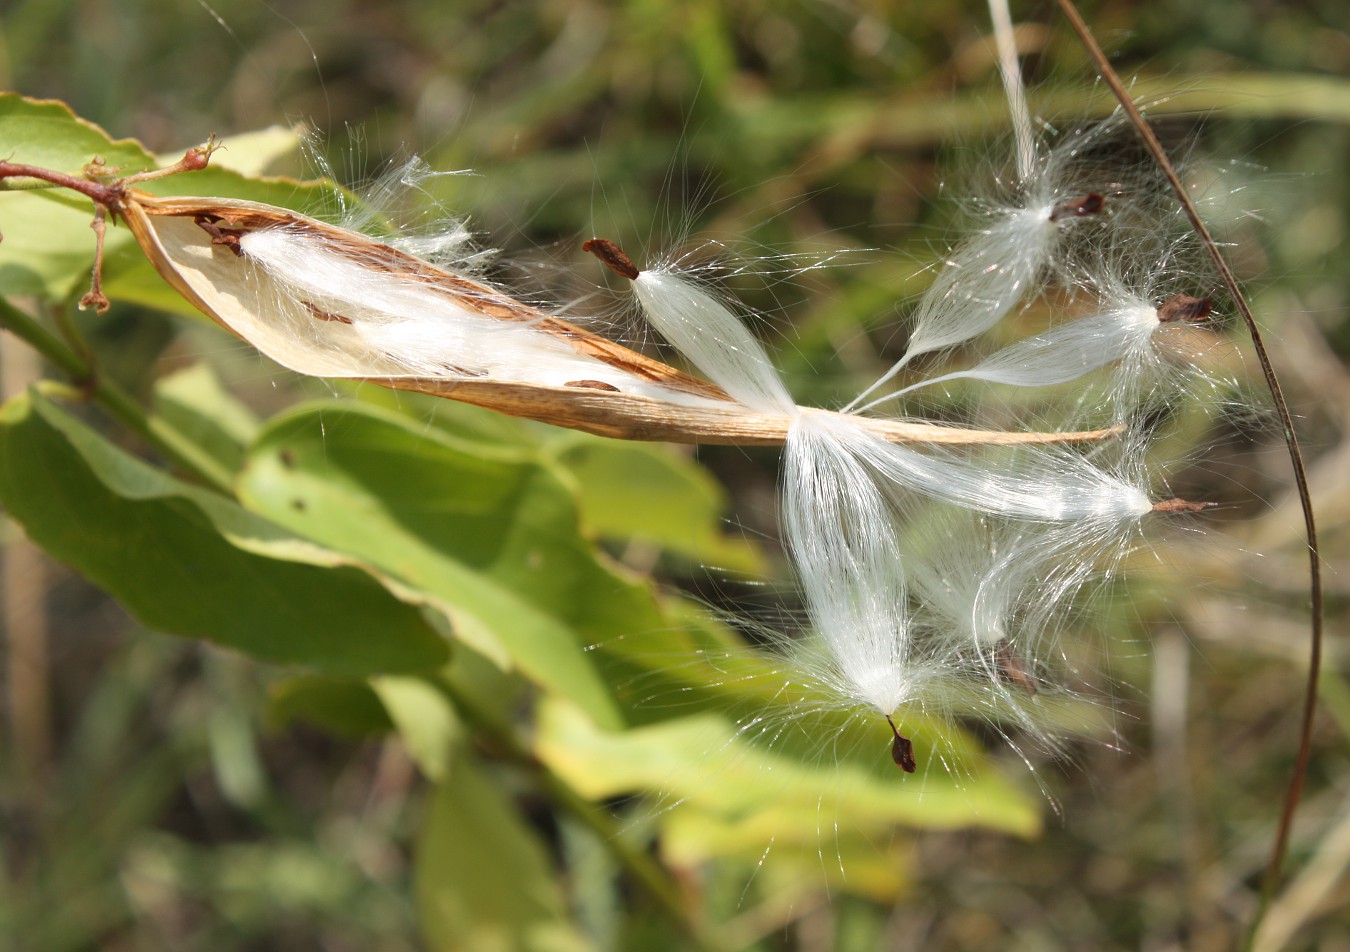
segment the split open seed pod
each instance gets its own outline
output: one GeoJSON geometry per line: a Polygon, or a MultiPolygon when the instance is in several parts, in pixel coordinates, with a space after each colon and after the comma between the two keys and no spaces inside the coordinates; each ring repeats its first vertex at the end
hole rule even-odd
{"type": "MultiPolygon", "coordinates": [[[[687,443],[777,445],[785,440],[791,417],[752,412],[710,383],[515,300],[486,285],[359,234],[275,206],[222,198],[157,197],[127,188],[115,208],[161,276],[206,315],[282,365],[306,375],[371,381],[388,387],[443,396],[517,416],[610,437],[687,443]]],[[[869,418],[865,424],[889,441],[954,445],[1055,443],[1103,439],[1114,430],[1061,433],[1011,433],[869,418]]]]}

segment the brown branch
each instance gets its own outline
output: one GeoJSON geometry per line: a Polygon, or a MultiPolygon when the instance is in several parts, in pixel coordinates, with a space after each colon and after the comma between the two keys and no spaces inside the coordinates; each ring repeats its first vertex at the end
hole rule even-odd
{"type": "Polygon", "coordinates": [[[103,183],[86,178],[26,164],[0,161],[0,180],[15,178],[24,178],[38,180],[83,194],[97,204],[115,213],[118,211],[124,190],[121,182],[103,183]]]}

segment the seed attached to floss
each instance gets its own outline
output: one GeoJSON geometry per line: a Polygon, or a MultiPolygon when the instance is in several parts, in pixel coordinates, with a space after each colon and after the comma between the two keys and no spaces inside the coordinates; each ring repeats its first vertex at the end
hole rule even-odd
{"type": "MultiPolygon", "coordinates": [[[[720,387],[518,301],[493,287],[356,232],[312,219],[288,209],[241,199],[188,196],[159,197],[134,189],[136,183],[205,168],[218,145],[214,139],[169,167],[117,178],[114,170],[92,162],[82,176],[0,159],[0,179],[35,179],[82,194],[94,203],[96,234],[107,216],[123,221],[162,278],[203,313],[289,369],[312,376],[366,380],[397,389],[420,391],[611,438],[711,444],[782,445],[797,410],[784,390],[769,407],[749,390],[750,404],[720,387]],[[330,329],[299,332],[301,315],[330,329]],[[571,386],[577,381],[594,381],[608,386],[571,386]]],[[[859,422],[889,441],[956,445],[1095,442],[1115,435],[1112,429],[1057,433],[1025,433],[968,429],[875,416],[859,422]]],[[[658,272],[642,273],[615,243],[593,238],[584,247],[629,280],[647,279],[664,291],[670,283],[658,272]]],[[[92,287],[81,305],[107,309],[101,286],[101,239],[96,250],[92,287]]],[[[731,329],[729,312],[723,324],[702,331],[705,338],[731,329]]]]}
{"type": "Polygon", "coordinates": [[[1160,513],[1195,513],[1219,507],[1219,503],[1213,502],[1193,502],[1177,498],[1156,502],[1152,507],[1152,511],[1160,513]]]}
{"type": "Polygon", "coordinates": [[[1029,669],[1021,657],[1016,652],[1011,643],[1006,639],[1000,639],[996,647],[994,656],[1000,675],[1006,680],[1030,694],[1036,694],[1038,690],[1036,683],[1029,669]]]}
{"type": "Polygon", "coordinates": [[[894,736],[891,751],[893,761],[907,773],[915,773],[917,766],[911,740],[905,737],[899,732],[890,715],[885,715],[886,720],[893,732],[894,736]]]}
{"type": "Polygon", "coordinates": [[[564,387],[590,389],[599,390],[609,392],[621,392],[619,388],[611,384],[602,381],[592,380],[578,380],[574,381],[569,381],[563,384],[564,387]]]}
{"type": "Polygon", "coordinates": [[[212,244],[230,248],[236,256],[243,257],[244,252],[240,245],[240,239],[246,232],[240,229],[224,229],[218,223],[223,219],[207,215],[199,215],[194,218],[195,223],[211,236],[212,244]]]}
{"type": "Polygon", "coordinates": [[[1180,321],[1198,323],[1207,319],[1213,311],[1213,301],[1208,297],[1196,297],[1181,293],[1177,293],[1165,300],[1157,309],[1159,323],[1167,323],[1180,321]]]}
{"type": "Polygon", "coordinates": [[[324,310],[308,301],[301,300],[300,304],[316,319],[327,322],[334,322],[349,325],[354,323],[351,319],[335,313],[324,310]]]}
{"type": "Polygon", "coordinates": [[[592,254],[600,260],[616,273],[630,280],[636,280],[640,273],[628,255],[615,243],[607,239],[593,238],[583,243],[582,250],[592,254]]]}
{"type": "Polygon", "coordinates": [[[1049,217],[1051,222],[1058,222],[1065,218],[1094,216],[1101,213],[1105,206],[1105,199],[1100,193],[1090,192],[1080,198],[1061,202],[1054,207],[1049,217]]]}

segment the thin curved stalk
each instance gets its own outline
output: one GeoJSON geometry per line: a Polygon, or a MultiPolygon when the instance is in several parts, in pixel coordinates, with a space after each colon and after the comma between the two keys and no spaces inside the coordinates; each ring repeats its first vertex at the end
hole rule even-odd
{"type": "Polygon", "coordinates": [[[231,472],[161,419],[148,415],[143,407],[123,389],[95,372],[94,368],[71,347],[31,317],[0,298],[0,326],[35,349],[49,362],[65,374],[84,395],[97,403],[112,416],[158,450],[180,470],[213,489],[227,495],[233,495],[231,472]]]}
{"type": "Polygon", "coordinates": [[[1057,0],[1102,77],[1141,136],[1152,158],[1166,177],[1193,228],[1214,263],[1247,328],[1268,389],[1280,421],[1302,509],[1309,555],[1309,582],[1311,610],[1309,664],[1298,751],[1261,889],[1260,906],[1247,938],[1250,943],[1280,882],[1294,817],[1300,799],[1310,757],[1324,640],[1324,607],[1319,548],[1315,520],[1303,456],[1294,429],[1292,415],[1253,314],[1231,270],[1151,127],[1147,123],[1071,0],[1057,0]]]}

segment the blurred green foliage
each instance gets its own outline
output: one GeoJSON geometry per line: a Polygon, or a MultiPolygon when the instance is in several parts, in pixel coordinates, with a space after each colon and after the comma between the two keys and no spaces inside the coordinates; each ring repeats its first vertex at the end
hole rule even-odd
{"type": "MultiPolygon", "coordinates": [[[[171,533],[265,518],[277,535],[213,555],[245,578],[294,539],[361,580],[315,602],[436,600],[440,609],[405,620],[409,640],[450,618],[457,633],[449,668],[426,680],[333,664],[328,650],[297,658],[308,670],[282,672],[215,649],[150,635],[60,569],[34,594],[51,625],[51,755],[34,760],[16,729],[3,757],[0,932],[25,949],[686,949],[693,942],[654,916],[663,903],[691,916],[709,947],[769,949],[1227,949],[1242,928],[1291,754],[1300,644],[1300,546],[1274,441],[1258,428],[1195,435],[1197,464],[1174,475],[1201,496],[1270,501],[1261,518],[1216,528],[1207,548],[1180,547],[1177,577],[1131,591],[1104,621],[1128,647],[1110,662],[1128,712],[1114,734],[1130,754],[1086,744],[1072,766],[1037,761],[1039,781],[1061,817],[1032,841],[971,828],[1035,834],[1037,796],[1019,763],[1002,773],[970,738],[952,738],[962,760],[912,786],[898,785],[867,726],[823,716],[818,732],[734,756],[737,723],[783,689],[770,662],[723,655],[735,636],[652,581],[705,586],[700,562],[732,569],[711,598],[736,603],[775,554],[718,525],[729,492],[746,536],[772,535],[773,453],[623,447],[420,398],[295,381],[195,318],[169,320],[136,304],[185,312],[114,229],[107,279],[117,307],[107,318],[68,314],[90,258],[86,211],[48,196],[1,196],[2,261],[42,261],[37,275],[0,269],[5,291],[30,311],[61,311],[92,344],[100,370],[234,475],[235,502],[135,464],[146,443],[102,419],[35,395],[6,405],[4,471],[32,537],[90,574],[76,530],[123,505],[147,552],[109,542],[106,571],[129,576],[186,552],[152,552],[171,533]],[[671,504],[633,514],[642,488],[671,504]],[[664,788],[677,800],[618,798],[664,788]]],[[[959,221],[964,185],[997,167],[1006,121],[979,5],[745,2],[239,2],[214,6],[151,0],[11,0],[3,12],[0,88],[64,101],[80,116],[166,155],[221,134],[221,168],[304,177],[316,168],[248,131],[307,122],[340,178],[357,185],[405,148],[464,175],[434,179],[429,196],[503,250],[495,275],[539,298],[618,312],[580,238],[603,234],[644,258],[720,240],[731,257],[850,255],[787,280],[730,275],[731,287],[789,337],[777,356],[803,403],[849,395],[899,353],[901,302],[923,286],[922,266],[959,221]]],[[[1345,304],[1350,15],[1333,0],[1272,7],[1215,0],[1186,7],[1112,3],[1084,11],[1176,143],[1196,141],[1215,213],[1270,324],[1314,453],[1331,559],[1343,552],[1350,483],[1333,453],[1350,399],[1345,304]]],[[[1019,9],[1035,102],[1050,122],[1108,108],[1072,38],[1050,11],[1019,9]]],[[[1300,856],[1344,822],[1344,714],[1322,732],[1300,856]]],[[[1303,915],[1302,948],[1344,949],[1350,939],[1336,876],[1303,915]]],[[[225,171],[171,186],[307,205],[290,181],[267,187],[225,171]]],[[[264,623],[248,623],[227,645],[275,661],[264,623]]],[[[120,594],[141,621],[178,634],[188,630],[120,594]]],[[[264,609],[234,586],[213,593],[246,614],[264,609]]],[[[221,618],[221,609],[184,591],[182,612],[221,618]]],[[[291,625],[344,635],[317,615],[291,625]]],[[[1328,697],[1350,695],[1333,665],[1328,697]]],[[[33,135],[0,146],[15,159],[33,135]]]]}

